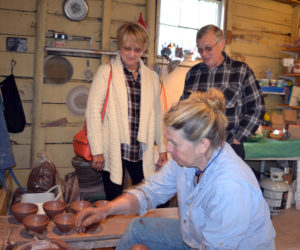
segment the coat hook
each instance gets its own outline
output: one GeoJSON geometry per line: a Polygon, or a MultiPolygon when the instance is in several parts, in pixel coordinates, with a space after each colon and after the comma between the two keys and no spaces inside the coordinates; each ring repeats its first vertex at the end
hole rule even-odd
{"type": "Polygon", "coordinates": [[[14,68],[16,66],[17,62],[13,59],[11,59],[11,74],[13,74],[14,68]]]}

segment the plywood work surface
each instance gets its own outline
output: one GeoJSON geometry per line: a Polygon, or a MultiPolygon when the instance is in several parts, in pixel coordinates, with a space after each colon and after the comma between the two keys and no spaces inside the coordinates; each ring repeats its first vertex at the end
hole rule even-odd
{"type": "MultiPolygon", "coordinates": [[[[110,247],[115,246],[125,231],[129,223],[135,218],[140,217],[136,215],[119,215],[117,216],[112,216],[101,222],[94,232],[86,233],[79,233],[72,231],[67,234],[60,233],[53,221],[50,221],[46,231],[41,235],[36,235],[39,239],[48,238],[61,239],[68,244],[74,249],[82,249],[106,247],[110,247]]],[[[13,216],[0,216],[0,241],[4,241],[8,233],[9,227],[11,230],[10,242],[14,242],[18,245],[34,240],[34,235],[29,233],[22,224],[18,223],[13,216]]],[[[177,208],[161,208],[159,209],[155,209],[144,216],[151,217],[178,218],[178,212],[177,208]]]]}

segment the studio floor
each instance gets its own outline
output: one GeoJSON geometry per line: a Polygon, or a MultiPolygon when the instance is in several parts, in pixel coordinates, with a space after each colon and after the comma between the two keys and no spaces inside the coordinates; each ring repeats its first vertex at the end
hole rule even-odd
{"type": "Polygon", "coordinates": [[[296,210],[295,208],[285,209],[280,215],[275,215],[272,217],[272,221],[276,231],[277,236],[275,237],[276,250],[300,250],[300,210],[296,210]]]}

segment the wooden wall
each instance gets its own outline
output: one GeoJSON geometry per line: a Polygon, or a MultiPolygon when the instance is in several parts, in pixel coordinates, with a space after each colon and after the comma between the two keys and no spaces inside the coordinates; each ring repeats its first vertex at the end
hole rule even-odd
{"type": "MultiPolygon", "coordinates": [[[[297,36],[299,19],[299,5],[293,5],[271,0],[253,0],[249,1],[241,0],[228,0],[227,22],[228,40],[227,50],[232,57],[245,62],[252,68],[257,78],[264,78],[264,73],[267,69],[271,69],[273,74],[272,78],[277,79],[279,74],[283,74],[283,70],[280,59],[288,56],[281,52],[282,44],[294,42],[297,36]]],[[[265,99],[267,109],[274,109],[274,105],[283,101],[282,96],[268,95],[265,99]]]]}
{"type": "MultiPolygon", "coordinates": [[[[74,73],[71,80],[64,84],[53,84],[34,81],[35,69],[34,64],[36,49],[37,4],[37,0],[0,0],[0,81],[10,74],[10,67],[12,58],[17,62],[14,73],[25,113],[27,123],[23,132],[14,134],[10,132],[10,137],[13,142],[12,146],[16,162],[15,172],[22,184],[26,184],[29,171],[39,160],[36,156],[31,160],[32,141],[33,101],[34,96],[33,84],[38,84],[42,91],[41,122],[37,129],[42,130],[42,137],[38,140],[44,143],[41,152],[45,152],[49,159],[53,161],[62,176],[74,170],[70,161],[74,155],[72,144],[73,135],[83,126],[84,116],[77,116],[71,113],[66,105],[66,96],[71,89],[76,86],[84,86],[89,87],[90,83],[86,82],[83,77],[83,73],[87,66],[87,57],[69,56],[65,56],[72,64],[74,73]],[[27,37],[28,48],[27,52],[6,52],[6,37],[27,37]],[[60,126],[52,127],[44,127],[46,124],[61,118],[67,118],[68,123],[60,126]]],[[[104,8],[111,9],[111,18],[108,22],[110,26],[106,39],[109,43],[109,49],[116,50],[117,46],[115,40],[117,28],[125,21],[137,21],[140,13],[146,16],[146,0],[120,0],[116,1],[106,0],[87,0],[89,8],[88,17],[82,21],[76,22],[67,19],[63,13],[63,0],[47,0],[46,34],[45,46],[51,46],[55,40],[49,36],[53,33],[48,31],[53,30],[75,36],[86,37],[93,36],[96,42],[93,48],[102,49],[102,39],[104,8]]],[[[65,47],[90,49],[90,41],[75,41],[65,40],[65,47]]],[[[89,58],[91,70],[94,74],[101,61],[101,55],[97,58],[89,58]]],[[[52,55],[45,54],[45,60],[52,55]]]]}
{"type": "MultiPolygon", "coordinates": [[[[10,134],[10,138],[14,142],[12,146],[16,162],[15,172],[22,184],[26,184],[29,171],[37,161],[36,155],[31,159],[32,143],[33,101],[36,97],[33,92],[36,83],[41,90],[41,122],[35,129],[41,130],[41,149],[58,168],[62,176],[74,170],[71,163],[71,159],[74,155],[72,145],[72,137],[81,127],[84,120],[84,116],[75,116],[68,109],[66,105],[66,95],[74,86],[90,86],[83,78],[83,72],[86,68],[87,57],[65,56],[72,64],[74,72],[72,79],[64,84],[52,84],[41,82],[36,82],[34,78],[35,72],[36,41],[37,11],[37,0],[0,0],[0,81],[10,74],[10,63],[13,58],[17,63],[14,72],[25,112],[27,121],[26,128],[22,133],[10,134]],[[6,40],[8,36],[21,37],[26,37],[28,42],[28,52],[6,52],[6,40]],[[68,123],[57,127],[42,127],[48,123],[64,117],[68,119],[68,123]]],[[[277,44],[290,42],[294,8],[290,5],[271,0],[254,0],[250,1],[240,0],[228,0],[228,8],[226,24],[230,40],[227,49],[230,55],[246,62],[251,66],[258,77],[262,77],[265,68],[271,68],[275,75],[282,73],[279,59],[283,57],[277,44]]],[[[115,39],[117,29],[123,21],[137,21],[141,11],[150,27],[151,48],[149,52],[149,62],[154,61],[155,13],[155,0],[87,0],[89,7],[88,17],[80,22],[72,22],[63,15],[63,0],[42,0],[47,2],[46,31],[53,30],[71,35],[89,37],[93,36],[96,42],[94,47],[117,50],[115,39]]],[[[66,47],[87,48],[91,47],[89,41],[72,41],[66,40],[66,47]]],[[[97,58],[90,58],[91,69],[94,73],[101,62],[101,57],[97,58]]],[[[50,46],[53,42],[49,32],[45,32],[45,46],[50,46]]]]}

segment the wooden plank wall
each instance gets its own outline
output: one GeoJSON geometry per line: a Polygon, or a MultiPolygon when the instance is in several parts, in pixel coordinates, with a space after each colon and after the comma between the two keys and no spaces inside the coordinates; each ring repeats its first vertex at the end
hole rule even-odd
{"type": "MultiPolygon", "coordinates": [[[[35,160],[32,165],[30,161],[32,124],[32,112],[33,86],[35,47],[37,0],[12,0],[8,1],[0,0],[0,81],[10,74],[10,63],[12,58],[17,62],[14,73],[19,91],[22,100],[27,122],[24,132],[14,134],[10,132],[10,137],[13,142],[12,146],[16,162],[16,166],[14,170],[22,185],[26,185],[29,172],[36,162],[35,160]],[[27,37],[28,51],[24,52],[6,52],[6,38],[10,36],[13,37],[27,37]]],[[[66,173],[74,171],[71,162],[73,155],[72,139],[74,134],[81,129],[84,121],[84,116],[77,116],[70,112],[66,104],[66,96],[71,89],[76,86],[84,86],[89,87],[90,83],[86,82],[83,77],[83,73],[87,66],[87,57],[65,56],[71,63],[73,67],[73,75],[71,80],[64,84],[55,84],[43,83],[42,110],[42,122],[41,126],[43,130],[44,138],[40,138],[45,142],[45,152],[49,159],[53,161],[63,178],[66,173]],[[68,119],[68,123],[57,127],[43,127],[48,123],[64,117],[68,119]]],[[[102,33],[103,9],[105,0],[87,0],[89,8],[88,17],[82,21],[78,22],[71,21],[64,16],[62,7],[64,0],[48,0],[47,7],[47,31],[53,30],[75,36],[88,37],[94,36],[95,42],[94,48],[101,49],[102,33]]],[[[145,17],[146,9],[146,0],[121,0],[115,1],[107,0],[111,2],[112,9],[110,34],[108,34],[110,41],[110,50],[117,50],[117,45],[115,41],[117,28],[125,21],[137,21],[141,11],[145,17]]],[[[90,41],[74,41],[66,40],[65,47],[76,48],[90,48],[90,41]]],[[[101,57],[97,58],[89,58],[91,71],[95,73],[101,61],[101,57]]],[[[46,46],[52,46],[54,39],[49,37],[52,32],[46,32],[46,46]]],[[[46,55],[45,60],[52,55],[46,55]]]]}
{"type": "MultiPolygon", "coordinates": [[[[288,55],[280,52],[282,48],[278,45],[289,43],[295,41],[291,41],[292,24],[297,21],[292,19],[295,10],[292,5],[272,0],[253,0],[249,1],[239,0],[229,0],[229,10],[228,15],[230,27],[228,27],[231,38],[228,45],[232,57],[245,62],[252,68],[257,78],[264,78],[264,73],[268,68],[272,70],[273,78],[277,79],[278,75],[283,73],[283,69],[280,60],[288,55]]],[[[265,99],[267,110],[274,110],[275,103],[281,103],[283,100],[282,96],[268,95],[265,99]]]]}
{"type": "Polygon", "coordinates": [[[232,31],[231,52],[232,56],[244,61],[247,62],[256,74],[258,78],[264,77],[264,71],[269,68],[271,69],[275,77],[282,72],[282,68],[280,64],[280,59],[285,55],[279,51],[282,49],[277,44],[289,43],[291,34],[291,22],[293,7],[290,5],[270,0],[254,0],[250,1],[238,0],[233,0],[232,15],[232,31]]]}
{"type": "MultiPolygon", "coordinates": [[[[21,133],[10,135],[16,162],[15,172],[23,185],[27,182],[28,173],[33,166],[30,162],[32,123],[33,82],[34,70],[37,0],[0,0],[0,81],[10,74],[10,63],[13,58],[17,63],[14,72],[25,112],[27,121],[25,130],[21,133]],[[26,37],[28,42],[28,52],[7,52],[5,43],[7,36],[26,37]]],[[[281,73],[280,58],[284,57],[276,43],[289,43],[293,10],[291,5],[281,3],[271,0],[254,0],[250,1],[238,0],[228,0],[230,6],[227,17],[232,39],[227,46],[232,56],[248,63],[253,69],[257,77],[262,77],[265,68],[271,68],[275,75],[281,73]]],[[[80,22],[74,22],[69,20],[64,16],[62,7],[64,0],[47,0],[47,30],[54,30],[71,35],[90,37],[94,36],[96,48],[102,48],[102,41],[109,40],[111,50],[117,50],[116,37],[116,29],[125,21],[137,21],[141,11],[154,28],[154,0],[87,0],[89,7],[88,17],[80,22]],[[103,16],[110,16],[110,32],[102,37],[103,16]],[[103,10],[108,5],[112,13],[104,15],[103,10]]],[[[45,152],[59,169],[61,176],[74,170],[71,164],[71,160],[74,155],[72,145],[72,137],[81,127],[84,120],[84,116],[75,116],[68,109],[66,105],[66,96],[71,89],[76,86],[90,86],[88,82],[84,81],[83,73],[86,68],[87,57],[65,56],[72,64],[74,72],[72,79],[64,84],[53,84],[43,83],[42,110],[42,126],[48,123],[64,117],[68,120],[67,124],[56,127],[43,127],[45,152]]],[[[90,48],[89,41],[67,41],[65,47],[90,48]]],[[[95,73],[101,58],[90,58],[91,70],[95,73]]],[[[48,37],[51,33],[47,32],[46,46],[51,46],[54,40],[48,37]]]]}

